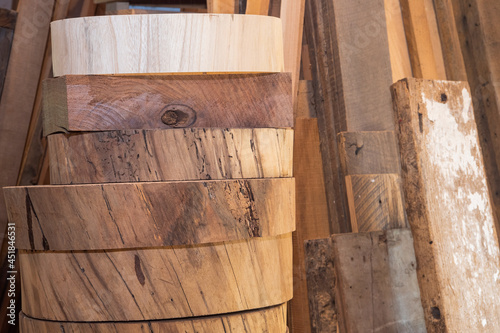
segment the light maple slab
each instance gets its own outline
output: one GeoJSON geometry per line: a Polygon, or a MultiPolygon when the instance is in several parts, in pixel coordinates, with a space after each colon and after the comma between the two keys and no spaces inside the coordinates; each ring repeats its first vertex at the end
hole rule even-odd
{"type": "Polygon", "coordinates": [[[50,155],[51,184],[72,184],[149,181],[193,180],[204,179],[279,178],[292,176],[293,142],[294,138],[293,130],[264,128],[256,129],[220,129],[214,128],[204,129],[145,130],[136,130],[58,134],[48,135],[50,155]]]}
{"type": "Polygon", "coordinates": [[[290,74],[286,73],[270,74],[222,75],[172,75],[138,76],[68,76],[46,80],[44,84],[44,134],[66,131],[92,131],[134,129],[155,129],[201,127],[220,127],[224,128],[247,127],[293,127],[293,118],[290,74]]]}
{"type": "Polygon", "coordinates": [[[196,14],[151,14],[147,15],[121,15],[67,19],[51,23],[54,76],[73,74],[165,73],[184,72],[198,73],[207,72],[280,72],[284,70],[282,29],[280,20],[273,17],[252,15],[196,14]]]}
{"type": "Polygon", "coordinates": [[[276,306],[250,311],[226,314],[217,316],[172,320],[128,322],[79,323],[75,322],[58,322],[39,320],[28,317],[21,312],[19,316],[20,333],[50,333],[60,331],[68,333],[147,333],[155,332],[158,333],[168,333],[229,332],[267,332],[286,333],[286,304],[281,304],[276,306]]]}
{"type": "Polygon", "coordinates": [[[264,238],[204,245],[167,248],[80,252],[42,252],[20,251],[19,257],[22,273],[23,313],[34,318],[61,321],[126,321],[192,317],[255,309],[281,304],[292,298],[292,247],[291,234],[268,238],[264,238]]]}
{"type": "Polygon", "coordinates": [[[11,222],[16,224],[16,246],[20,249],[43,250],[82,250],[132,248],[207,243],[283,234],[293,231],[295,226],[294,178],[273,179],[176,182],[130,183],[54,186],[9,187],[4,190],[11,222]]]}
{"type": "Polygon", "coordinates": [[[409,222],[413,232],[419,282],[427,328],[428,332],[492,332],[500,328],[500,306],[499,300],[500,276],[500,254],[478,136],[468,83],[460,82],[407,79],[393,85],[394,107],[399,126],[399,139],[402,167],[405,206],[409,222]]]}

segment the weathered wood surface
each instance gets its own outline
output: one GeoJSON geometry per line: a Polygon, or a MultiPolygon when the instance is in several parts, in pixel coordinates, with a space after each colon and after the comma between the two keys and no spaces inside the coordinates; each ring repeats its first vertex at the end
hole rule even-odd
{"type": "Polygon", "coordinates": [[[178,182],[127,183],[56,186],[10,187],[4,188],[10,221],[16,224],[16,247],[21,249],[61,251],[149,247],[207,243],[277,235],[293,231],[295,227],[294,178],[264,179],[178,182]]]}
{"type": "Polygon", "coordinates": [[[369,174],[400,173],[400,166],[399,155],[395,133],[392,131],[382,131],[378,132],[343,132],[338,135],[340,159],[343,175],[369,174]]]}
{"type": "Polygon", "coordinates": [[[305,264],[304,241],[309,239],[329,237],[330,231],[321,157],[317,119],[304,119],[298,118],[295,125],[294,166],[296,201],[296,230],[293,234],[294,290],[294,297],[290,302],[291,310],[289,315],[293,332],[310,332],[311,326],[310,322],[305,264]]]}
{"type": "Polygon", "coordinates": [[[126,321],[192,317],[226,313],[261,308],[284,303],[292,298],[292,245],[291,234],[272,237],[197,246],[110,251],[72,252],[41,252],[21,251],[19,256],[22,273],[23,313],[34,318],[61,321],[126,321]]]}
{"type": "Polygon", "coordinates": [[[17,13],[14,11],[2,8],[0,8],[0,97],[1,97],[7,70],[13,38],[15,25],[17,17],[17,13]]]}
{"type": "Polygon", "coordinates": [[[20,315],[20,333],[50,333],[54,332],[77,333],[147,333],[155,332],[174,333],[225,332],[271,332],[282,333],[286,332],[286,304],[281,304],[276,306],[260,309],[216,316],[171,320],[164,320],[154,321],[98,323],[55,322],[51,321],[39,320],[28,317],[22,313],[20,315]]]}
{"type": "Polygon", "coordinates": [[[74,184],[145,181],[155,181],[257,178],[279,178],[292,176],[293,148],[294,137],[293,130],[264,128],[254,129],[196,129],[148,130],[135,130],[62,134],[54,134],[48,136],[50,154],[51,184],[74,184]]]}
{"type": "Polygon", "coordinates": [[[346,176],[346,187],[347,199],[349,206],[350,219],[353,232],[365,232],[408,227],[405,214],[402,193],[402,188],[401,179],[399,174],[374,174],[372,175],[352,175],[346,176]]]}
{"type": "Polygon", "coordinates": [[[182,72],[200,73],[205,72],[283,72],[283,41],[281,21],[272,17],[252,15],[179,14],[174,15],[150,14],[152,15],[122,15],[68,19],[51,23],[52,31],[54,76],[73,74],[163,73],[182,72]]]}
{"type": "Polygon", "coordinates": [[[388,40],[392,77],[393,82],[396,82],[401,79],[408,77],[412,77],[412,71],[409,52],[406,38],[401,7],[400,0],[385,0],[385,11],[388,40]]]}
{"type": "Polygon", "coordinates": [[[498,20],[500,13],[500,2],[496,1],[482,0],[469,1],[461,0],[453,0],[452,2],[458,34],[468,80],[471,90],[475,116],[481,146],[484,159],[488,183],[493,200],[493,206],[496,219],[497,236],[500,235],[500,151],[497,147],[500,147],[500,104],[500,68],[498,58],[500,51],[500,31],[498,20]]]}
{"type": "Polygon", "coordinates": [[[413,247],[413,241],[410,229],[397,229],[393,230],[364,233],[336,235],[332,236],[333,259],[335,263],[335,270],[339,299],[343,314],[340,318],[340,327],[344,327],[346,332],[395,332],[426,332],[425,324],[416,272],[417,264],[413,247]]]}
{"type": "Polygon", "coordinates": [[[92,131],[134,129],[154,129],[200,127],[220,127],[224,128],[247,127],[293,127],[293,118],[290,73],[272,74],[222,75],[173,75],[139,76],[68,76],[44,81],[44,134],[65,131],[92,131]]]}
{"type": "Polygon", "coordinates": [[[393,85],[394,106],[399,125],[399,138],[403,175],[405,206],[414,237],[415,251],[418,263],[417,270],[428,332],[493,332],[500,326],[499,286],[500,258],[498,241],[494,223],[483,163],[468,85],[462,82],[432,81],[409,79],[393,85]]]}
{"type": "Polygon", "coordinates": [[[307,282],[311,327],[311,333],[336,333],[338,322],[338,305],[336,302],[335,288],[336,284],[335,276],[332,244],[331,237],[328,238],[309,240],[304,243],[305,249],[305,258],[307,282]]]}

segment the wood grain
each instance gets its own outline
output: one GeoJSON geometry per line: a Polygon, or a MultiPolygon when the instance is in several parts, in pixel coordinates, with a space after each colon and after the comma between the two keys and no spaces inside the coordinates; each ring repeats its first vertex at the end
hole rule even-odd
{"type": "Polygon", "coordinates": [[[192,180],[205,179],[278,178],[292,176],[293,144],[293,130],[264,128],[254,129],[206,129],[186,129],[158,130],[132,130],[48,135],[50,154],[51,184],[77,184],[119,182],[150,181],[192,180]]]}
{"type": "Polygon", "coordinates": [[[10,54],[13,38],[15,25],[17,17],[17,13],[14,11],[2,8],[0,8],[0,74],[0,96],[1,98],[4,83],[7,72],[7,68],[9,60],[10,54]]]}
{"type": "Polygon", "coordinates": [[[148,15],[123,15],[69,19],[51,23],[52,31],[54,76],[73,74],[109,74],[190,72],[194,73],[211,72],[283,72],[283,40],[280,20],[272,17],[247,15],[182,14],[174,15],[152,14],[148,15]]]}
{"type": "Polygon", "coordinates": [[[28,317],[22,313],[20,315],[20,333],[49,333],[59,331],[70,333],[149,333],[153,332],[186,333],[211,332],[253,332],[286,332],[286,304],[279,305],[257,310],[240,312],[232,314],[227,314],[216,316],[171,320],[146,321],[132,322],[115,322],[111,323],[103,322],[86,323],[64,322],[58,322],[39,320],[28,317]]]}
{"type": "Polygon", "coordinates": [[[256,15],[266,15],[267,17],[269,10],[270,0],[247,0],[245,14],[256,15]]]}
{"type": "Polygon", "coordinates": [[[290,303],[291,307],[290,316],[292,329],[296,332],[310,332],[311,326],[309,317],[308,295],[305,264],[304,241],[311,239],[328,237],[330,233],[330,227],[328,217],[328,209],[324,184],[317,119],[300,119],[296,119],[295,131],[294,160],[294,172],[296,188],[296,209],[297,231],[293,233],[294,291],[294,297],[290,303]]]}
{"type": "Polygon", "coordinates": [[[500,306],[498,299],[500,260],[499,248],[486,180],[468,84],[461,82],[432,81],[409,79],[397,83],[393,87],[396,117],[400,120],[399,139],[402,163],[405,207],[414,236],[415,251],[418,263],[417,270],[428,332],[453,332],[460,331],[491,332],[500,327],[500,306]]]}
{"type": "Polygon", "coordinates": [[[400,0],[385,0],[385,7],[386,21],[391,68],[393,82],[396,82],[401,79],[413,76],[407,42],[405,32],[401,8],[400,0]]]}
{"type": "Polygon", "coordinates": [[[343,316],[338,316],[341,320],[340,326],[346,328],[346,332],[395,332],[426,332],[424,316],[421,303],[416,271],[417,264],[413,247],[413,240],[409,229],[392,230],[367,233],[332,235],[332,244],[339,301],[342,302],[343,316]]]}
{"type": "Polygon", "coordinates": [[[285,73],[278,74],[242,75],[168,75],[146,76],[68,76],[44,81],[44,135],[64,131],[92,131],[134,129],[154,129],[200,127],[220,127],[224,128],[251,127],[293,127],[293,117],[290,74],[285,73]],[[166,112],[172,116],[166,121],[162,118],[166,112]]]}
{"type": "Polygon", "coordinates": [[[239,1],[235,0],[208,0],[206,1],[207,5],[207,11],[208,13],[219,14],[239,14],[240,9],[239,6],[239,1]]]}
{"type": "Polygon", "coordinates": [[[346,176],[346,186],[347,200],[349,204],[351,223],[353,232],[366,232],[391,229],[404,228],[409,226],[405,214],[403,202],[401,180],[399,174],[376,174],[372,175],[354,175],[346,176]]]}
{"type": "Polygon", "coordinates": [[[10,221],[16,224],[16,247],[22,249],[62,251],[128,248],[198,244],[277,235],[294,231],[295,225],[294,178],[270,179],[176,182],[128,183],[84,185],[51,186],[11,187],[5,189],[5,193],[10,221]]]}
{"type": "Polygon", "coordinates": [[[168,248],[157,248],[117,251],[67,252],[42,252],[20,251],[20,261],[22,273],[23,313],[34,318],[61,321],[125,321],[176,318],[211,315],[261,308],[284,303],[292,298],[292,250],[291,233],[283,236],[205,245],[168,248]]]}
{"type": "Polygon", "coordinates": [[[381,131],[379,132],[342,132],[338,134],[339,146],[339,153],[343,175],[370,174],[400,173],[400,166],[399,155],[395,133],[392,131],[381,131]]]}

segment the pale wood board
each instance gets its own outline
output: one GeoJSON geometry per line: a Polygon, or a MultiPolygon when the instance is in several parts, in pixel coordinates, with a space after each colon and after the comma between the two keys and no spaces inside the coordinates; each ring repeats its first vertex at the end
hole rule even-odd
{"type": "Polygon", "coordinates": [[[317,118],[309,119],[297,118],[295,128],[294,163],[294,174],[296,181],[296,230],[293,234],[294,245],[293,250],[294,272],[294,298],[290,301],[291,309],[289,316],[291,320],[291,326],[294,332],[310,332],[311,328],[309,312],[305,262],[304,240],[327,237],[331,234],[328,217],[328,212],[321,159],[317,118]]]}
{"type": "Polygon", "coordinates": [[[412,77],[412,71],[409,52],[406,38],[401,8],[400,0],[385,0],[385,6],[386,22],[391,65],[392,77],[393,82],[396,82],[401,79],[408,77],[412,77]]]}
{"type": "Polygon", "coordinates": [[[51,184],[77,184],[146,181],[160,181],[210,179],[270,178],[292,177],[294,132],[290,129],[259,128],[255,129],[238,129],[196,128],[192,129],[146,130],[135,130],[58,134],[48,135],[50,154],[51,184]]]}
{"type": "Polygon", "coordinates": [[[271,74],[225,75],[173,75],[139,76],[68,76],[47,80],[44,84],[44,131],[45,135],[55,132],[68,131],[89,131],[135,129],[202,127],[293,127],[293,118],[290,75],[285,73],[271,74]],[[165,123],[162,119],[166,112],[176,117],[165,123]]]}
{"type": "Polygon", "coordinates": [[[258,15],[268,15],[270,4],[270,0],[247,0],[246,5],[246,9],[245,14],[258,15]]]}
{"type": "Polygon", "coordinates": [[[428,332],[455,332],[460,331],[491,332],[500,327],[500,304],[498,300],[500,261],[499,247],[486,180],[483,162],[469,89],[467,83],[408,79],[393,85],[394,106],[399,125],[399,139],[401,155],[406,213],[414,235],[415,251],[418,263],[417,270],[428,332]]]}
{"type": "Polygon", "coordinates": [[[402,194],[403,193],[399,174],[366,174],[362,175],[352,175],[346,176],[346,190],[350,213],[350,219],[353,232],[366,232],[391,229],[403,228],[408,227],[408,223],[406,219],[402,194]]]}
{"type": "Polygon", "coordinates": [[[286,332],[286,304],[281,304],[276,306],[255,310],[221,315],[187,319],[131,322],[76,323],[74,322],[58,322],[38,320],[28,317],[22,313],[20,315],[20,333],[49,333],[59,331],[70,333],[147,333],[155,332],[178,333],[219,332],[273,332],[282,333],[286,332]]]}
{"type": "Polygon", "coordinates": [[[19,256],[22,273],[23,312],[30,317],[59,321],[119,321],[148,320],[212,315],[260,308],[281,304],[292,298],[292,248],[291,233],[282,236],[196,246],[166,248],[134,249],[119,251],[63,252],[41,252],[21,251],[19,256]]]}
{"type": "Polygon", "coordinates": [[[409,228],[366,233],[332,235],[333,259],[335,263],[335,280],[337,281],[338,295],[337,301],[342,303],[340,307],[343,311],[343,316],[339,316],[341,321],[339,326],[345,328],[345,332],[361,333],[366,332],[383,332],[387,333],[408,332],[426,332],[425,323],[416,271],[417,264],[413,247],[413,240],[409,228]]]}
{"type": "Polygon", "coordinates": [[[280,19],[271,17],[252,15],[176,14],[177,15],[150,14],[146,15],[118,15],[69,19],[51,23],[52,29],[54,76],[73,74],[113,74],[190,72],[194,73],[211,72],[283,72],[283,39],[280,19]]]}
{"type": "Polygon", "coordinates": [[[207,11],[208,13],[219,14],[239,14],[239,1],[235,0],[207,0],[207,11]]]}
{"type": "Polygon", "coordinates": [[[63,251],[147,247],[198,244],[276,235],[290,232],[295,229],[295,202],[293,178],[263,179],[178,182],[128,183],[52,186],[10,187],[4,188],[10,221],[16,224],[16,247],[20,249],[63,251]]]}

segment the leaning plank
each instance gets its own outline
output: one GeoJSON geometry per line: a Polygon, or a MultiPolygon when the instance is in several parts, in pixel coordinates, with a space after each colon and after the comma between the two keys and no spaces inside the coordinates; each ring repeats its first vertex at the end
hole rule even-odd
{"type": "Polygon", "coordinates": [[[195,246],[126,250],[79,252],[42,252],[20,251],[23,293],[23,313],[34,318],[61,321],[126,321],[192,317],[242,311],[281,304],[292,298],[292,249],[291,234],[275,237],[195,246]]]}
{"type": "Polygon", "coordinates": [[[399,121],[399,137],[402,165],[406,212],[415,237],[415,250],[418,262],[418,275],[428,332],[493,332],[500,326],[500,305],[498,298],[500,263],[499,248],[486,181],[483,163],[468,85],[462,82],[432,81],[409,79],[394,84],[393,89],[396,116],[399,121]]]}
{"type": "Polygon", "coordinates": [[[54,132],[69,131],[91,131],[133,129],[175,128],[198,127],[220,127],[224,128],[247,127],[293,127],[293,120],[290,75],[285,73],[272,74],[224,75],[169,75],[147,76],[68,76],[46,80],[44,84],[44,133],[47,135],[54,132]]]}
{"type": "Polygon", "coordinates": [[[177,182],[128,183],[97,185],[10,187],[5,189],[5,193],[10,221],[16,224],[16,247],[20,249],[43,250],[85,250],[198,244],[276,235],[293,231],[295,226],[294,178],[275,179],[177,182]]]}
{"type": "Polygon", "coordinates": [[[59,322],[39,320],[28,317],[22,313],[20,315],[20,333],[27,333],[33,332],[42,333],[60,332],[99,333],[145,333],[158,332],[181,333],[216,332],[278,332],[276,333],[286,332],[286,304],[282,304],[276,306],[254,310],[216,316],[170,320],[147,321],[131,322],[100,322],[88,323],[66,322],[59,322]]]}
{"type": "Polygon", "coordinates": [[[53,134],[48,136],[50,154],[51,184],[74,184],[146,181],[195,180],[204,179],[275,178],[292,177],[293,142],[294,138],[293,130],[265,128],[253,129],[207,129],[197,128],[193,129],[149,130],[136,130],[59,134],[53,134]]]}
{"type": "Polygon", "coordinates": [[[341,321],[340,327],[345,327],[346,332],[395,332],[426,332],[425,324],[416,272],[416,263],[412,236],[409,229],[398,229],[365,233],[332,235],[332,244],[338,293],[338,301],[342,303],[340,307],[344,315],[339,317],[341,321]]]}
{"type": "Polygon", "coordinates": [[[152,15],[123,15],[69,19],[51,23],[52,31],[54,76],[73,74],[165,73],[184,72],[283,72],[283,38],[280,20],[273,17],[249,15],[180,14],[174,15],[150,14],[152,15]]]}

